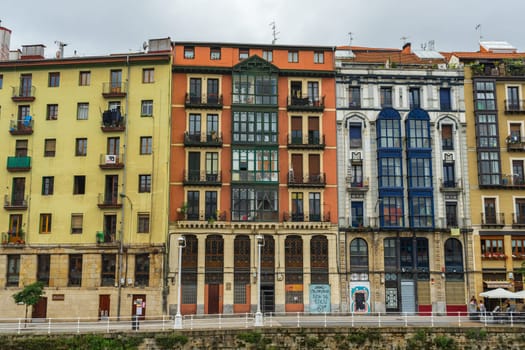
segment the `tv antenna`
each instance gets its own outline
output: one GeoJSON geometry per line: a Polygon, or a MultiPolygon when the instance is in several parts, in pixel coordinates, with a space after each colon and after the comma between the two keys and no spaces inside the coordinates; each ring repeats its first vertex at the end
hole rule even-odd
{"type": "Polygon", "coordinates": [[[272,41],[272,45],[274,45],[276,42],[278,38],[278,34],[280,34],[281,33],[276,30],[276,25],[275,21],[272,21],[270,24],[270,25],[272,29],[272,37],[273,37],[272,41]]]}
{"type": "Polygon", "coordinates": [[[481,24],[477,24],[475,28],[475,30],[479,31],[479,41],[482,41],[483,38],[482,33],[482,26],[481,24]]]}
{"type": "Polygon", "coordinates": [[[349,40],[349,44],[350,50],[352,45],[353,39],[353,34],[352,32],[348,32],[349,40]]]}
{"type": "Polygon", "coordinates": [[[56,40],[55,39],[55,44],[58,45],[58,50],[56,54],[56,58],[60,58],[64,57],[64,46],[65,48],[68,44],[62,41],[56,40]]]}
{"type": "Polygon", "coordinates": [[[410,38],[407,36],[402,36],[400,39],[403,43],[404,46],[407,42],[407,40],[410,38]]]}

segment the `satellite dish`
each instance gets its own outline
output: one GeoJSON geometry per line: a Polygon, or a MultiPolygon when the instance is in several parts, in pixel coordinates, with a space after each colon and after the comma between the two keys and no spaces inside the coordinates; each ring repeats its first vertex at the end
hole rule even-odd
{"type": "Polygon", "coordinates": [[[148,43],[145,41],[144,41],[142,46],[145,51],[148,47],[148,43]]]}

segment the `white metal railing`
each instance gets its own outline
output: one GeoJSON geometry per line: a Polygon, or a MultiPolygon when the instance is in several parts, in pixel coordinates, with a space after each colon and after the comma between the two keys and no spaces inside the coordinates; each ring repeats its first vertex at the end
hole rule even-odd
{"type": "MultiPolygon", "coordinates": [[[[471,314],[464,312],[450,313],[446,315],[430,312],[418,313],[348,313],[338,312],[322,313],[284,312],[282,313],[269,313],[264,315],[264,327],[395,327],[479,327],[496,326],[513,327],[517,325],[521,327],[525,324],[525,313],[494,313],[490,312],[471,314]]],[[[174,329],[174,315],[160,315],[141,318],[129,317],[113,317],[91,318],[82,317],[66,318],[29,319],[19,318],[0,318],[0,333],[22,334],[29,333],[84,333],[91,332],[108,333],[116,331],[162,331],[174,329]]],[[[254,313],[244,313],[240,314],[213,314],[183,315],[183,329],[215,329],[250,328],[254,327],[254,313]]]]}

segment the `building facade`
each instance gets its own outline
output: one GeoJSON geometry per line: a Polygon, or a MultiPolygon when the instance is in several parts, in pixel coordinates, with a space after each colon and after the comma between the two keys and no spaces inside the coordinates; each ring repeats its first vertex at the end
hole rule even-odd
{"type": "MultiPolygon", "coordinates": [[[[148,52],[144,53],[91,57],[64,57],[62,51],[57,52],[56,58],[45,59],[43,45],[24,46],[22,50],[13,52],[14,59],[0,61],[0,129],[5,131],[1,158],[5,165],[0,170],[4,203],[0,216],[2,243],[0,250],[0,285],[5,286],[0,293],[3,300],[10,300],[12,295],[26,285],[38,281],[45,285],[45,295],[34,308],[33,317],[108,317],[158,315],[163,313],[163,283],[165,240],[167,231],[168,177],[169,150],[165,142],[169,139],[171,84],[171,43],[169,39],[150,40],[148,52]]],[[[24,307],[5,302],[3,310],[4,317],[19,317],[24,307]]]]}
{"type": "Polygon", "coordinates": [[[382,49],[358,47],[339,47],[336,53],[338,181],[338,196],[341,260],[342,305],[352,312],[449,312],[465,310],[472,283],[469,272],[473,260],[468,207],[469,197],[466,138],[466,127],[462,69],[448,65],[444,56],[434,51],[414,51],[408,43],[401,49],[382,49]]]}
{"type": "MultiPolygon", "coordinates": [[[[500,287],[515,291],[523,290],[523,262],[525,258],[525,214],[524,210],[525,196],[524,174],[525,148],[524,128],[525,118],[525,107],[523,101],[523,90],[525,86],[525,54],[519,52],[507,42],[481,42],[479,52],[453,52],[450,59],[454,63],[464,65],[466,73],[465,90],[467,125],[469,173],[471,186],[471,214],[474,240],[475,270],[475,295],[487,290],[500,287]]],[[[488,300],[488,308],[494,308],[493,301],[488,300]]]]}
{"type": "MultiPolygon", "coordinates": [[[[182,282],[181,313],[230,313],[255,311],[259,301],[263,312],[304,311],[320,312],[339,309],[339,286],[337,264],[337,181],[333,166],[336,161],[333,49],[329,47],[313,47],[177,42],[175,47],[173,73],[172,126],[170,193],[170,250],[168,274],[174,288],[178,271],[176,238],[185,237],[185,246],[182,250],[182,282]],[[261,298],[257,300],[259,279],[261,298]]],[[[170,311],[174,312],[177,302],[177,290],[170,288],[170,311]]]]}

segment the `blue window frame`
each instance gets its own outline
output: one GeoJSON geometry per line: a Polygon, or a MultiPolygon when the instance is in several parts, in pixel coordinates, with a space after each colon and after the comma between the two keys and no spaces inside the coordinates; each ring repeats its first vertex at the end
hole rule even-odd
{"type": "Polygon", "coordinates": [[[382,188],[402,187],[402,176],[401,157],[383,157],[379,159],[379,187],[382,188]]]}
{"type": "Polygon", "coordinates": [[[392,196],[385,196],[381,198],[380,215],[381,226],[384,227],[398,228],[404,226],[403,209],[403,197],[401,196],[396,197],[392,196]]]}
{"type": "Polygon", "coordinates": [[[354,227],[362,227],[364,224],[364,219],[363,202],[361,201],[352,201],[351,204],[351,215],[352,219],[351,226],[354,227]]]}
{"type": "Polygon", "coordinates": [[[411,227],[416,228],[431,228],[434,226],[433,217],[433,198],[431,197],[415,196],[410,199],[410,214],[411,212],[410,221],[411,227]]]}
{"type": "Polygon", "coordinates": [[[432,175],[431,158],[411,158],[407,160],[408,164],[409,186],[411,188],[432,188],[432,175]]]}

